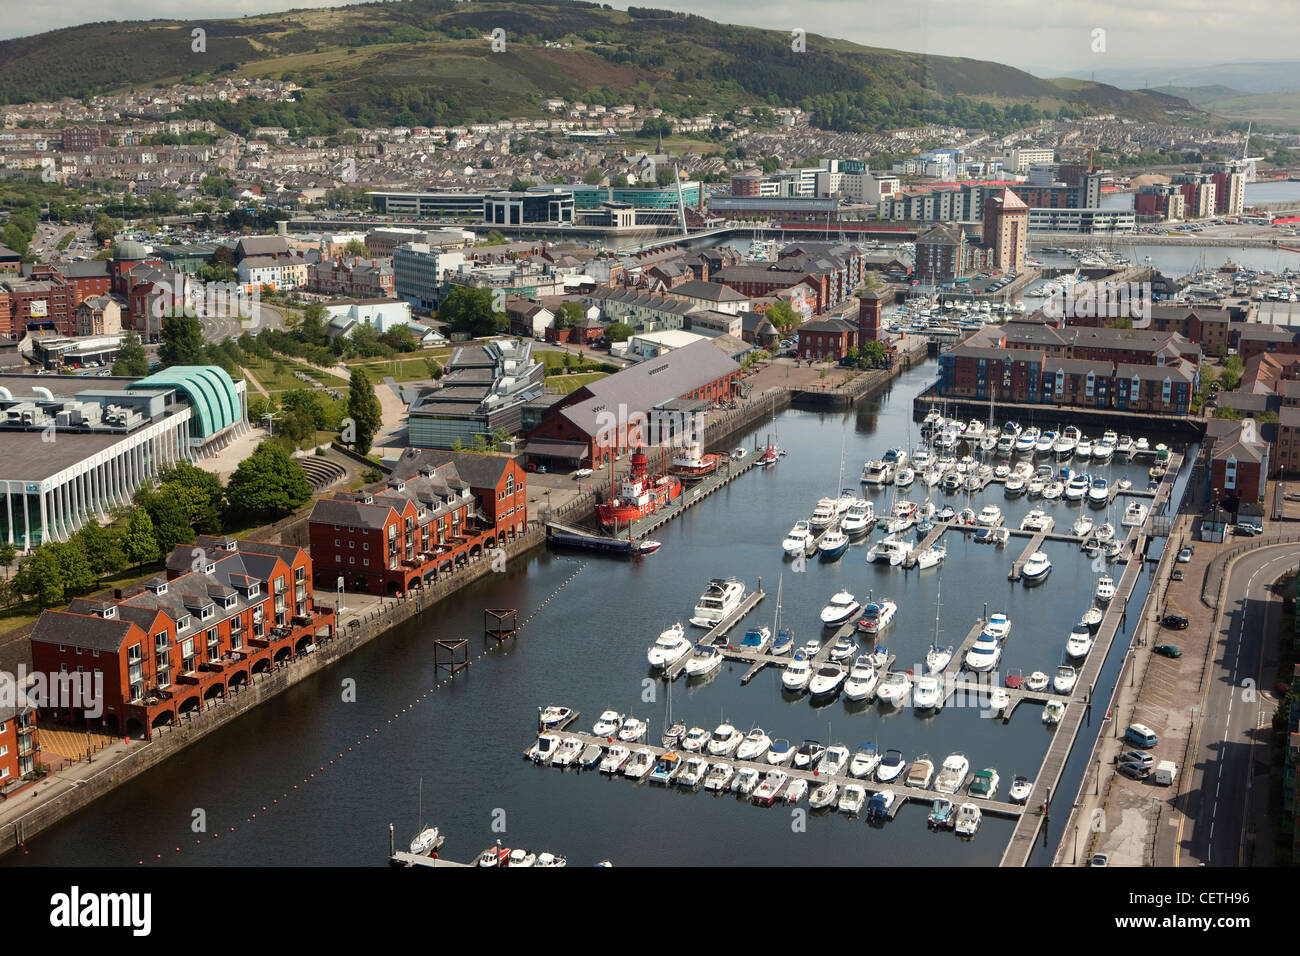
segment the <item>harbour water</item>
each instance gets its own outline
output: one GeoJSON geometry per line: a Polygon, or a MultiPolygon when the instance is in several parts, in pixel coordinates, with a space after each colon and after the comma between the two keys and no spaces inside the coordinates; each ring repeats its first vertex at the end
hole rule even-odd
{"type": "MultiPolygon", "coordinates": [[[[840,589],[898,602],[897,619],[881,638],[905,669],[920,663],[935,631],[936,591],[942,580],[941,643],[958,643],[983,610],[1006,611],[1014,623],[999,672],[1056,669],[1071,627],[1089,606],[1097,572],[1074,544],[1046,543],[1055,570],[1038,588],[1010,583],[1006,574],[1024,542],[997,549],[949,532],[947,564],[924,572],[865,565],[866,543],[855,544],[836,564],[810,560],[801,574],[783,559],[779,542],[791,525],[841,486],[857,489],[864,459],[921,440],[911,417],[912,398],[935,378],[933,360],[905,374],[877,401],[840,414],[789,410],[756,430],[760,439],[773,432],[790,454],[774,469],[752,471],[655,533],[663,549],[641,561],[544,553],[503,575],[484,580],[267,703],[30,842],[27,855],[7,855],[10,865],[379,865],[386,859],[390,821],[402,847],[417,828],[416,789],[422,777],[424,818],[448,836],[443,856],[466,861],[492,842],[562,853],[575,865],[610,859],[617,865],[995,865],[1013,824],[987,815],[972,842],[926,831],[924,806],[908,805],[882,830],[837,814],[792,814],[791,808],[758,809],[734,797],[683,793],[598,775],[535,767],[520,757],[533,738],[538,705],[576,706],[584,730],[608,707],[649,719],[656,741],[664,726],[667,688],[647,670],[645,651],[663,628],[686,619],[709,577],[736,575],[755,587],[760,576],[768,596],[742,625],[773,624],[778,578],[783,575],[782,621],[801,641],[823,637],[818,611],[840,589]],[[482,656],[482,608],[516,607],[522,617],[543,606],[515,642],[482,656]],[[434,692],[433,639],[467,637],[474,662],[468,671],[434,692]],[[348,681],[355,681],[355,703],[345,700],[348,681]],[[200,810],[206,830],[194,832],[200,810]]],[[[1014,774],[1036,772],[1051,737],[1037,706],[1021,705],[1009,725],[958,706],[930,716],[837,700],[824,707],[784,697],[774,667],[741,688],[744,665],[729,664],[703,685],[679,680],[672,690],[673,716],[709,729],[725,720],[745,730],[758,724],[774,737],[897,747],[908,757],[964,752],[974,769],[993,766],[1001,774],[1001,799],[1014,774]]],[[[1056,515],[1058,532],[1067,527],[1087,505],[1007,499],[996,483],[973,496],[972,507],[997,503],[1014,528],[1032,506],[1056,515]]],[[[1102,467],[1110,479],[1127,473],[1143,489],[1148,462],[1102,467]]],[[[1062,784],[1067,802],[1082,773],[1083,740],[1062,784]]],[[[1120,639],[1104,674],[1112,681],[1125,642],[1120,639]]],[[[936,492],[935,499],[964,507],[968,498],[936,492]]],[[[887,509],[893,491],[867,495],[887,509]]],[[[1117,528],[1125,501],[1120,498],[1109,513],[1117,528]]],[[[1147,591],[1145,574],[1134,599],[1136,609],[1147,591]]],[[[1052,819],[1063,826],[1065,805],[1052,819]]]]}

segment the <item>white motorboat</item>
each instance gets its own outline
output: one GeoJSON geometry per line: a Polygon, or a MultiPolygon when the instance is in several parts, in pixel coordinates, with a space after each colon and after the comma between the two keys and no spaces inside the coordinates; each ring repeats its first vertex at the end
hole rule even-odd
{"type": "Polygon", "coordinates": [[[724,723],[716,727],[706,746],[707,751],[710,755],[726,757],[734,754],[745,738],[743,733],[732,725],[724,723]]]}
{"type": "Polygon", "coordinates": [[[592,732],[595,737],[611,737],[616,734],[625,716],[613,710],[605,710],[593,726],[592,732]]]}
{"type": "Polygon", "coordinates": [[[989,800],[995,800],[1000,780],[1000,776],[995,768],[984,768],[974,774],[968,789],[971,796],[989,800]]]}
{"type": "Polygon", "coordinates": [[[1074,626],[1066,643],[1066,654],[1075,659],[1085,657],[1091,649],[1093,642],[1093,637],[1089,628],[1085,625],[1080,624],[1074,626]]]}
{"type": "Polygon", "coordinates": [[[1128,504],[1121,520],[1121,526],[1126,527],[1136,527],[1141,526],[1147,517],[1148,509],[1145,505],[1137,501],[1133,501],[1128,504]]]}
{"type": "Polygon", "coordinates": [[[825,752],[818,766],[818,773],[825,776],[835,776],[843,773],[848,765],[851,755],[848,749],[841,744],[836,744],[826,748],[825,752]]]}
{"type": "Polygon", "coordinates": [[[696,756],[687,759],[684,765],[673,781],[678,786],[685,789],[693,789],[700,785],[710,769],[710,763],[703,757],[696,756]]]}
{"type": "Polygon", "coordinates": [[[822,530],[829,526],[834,520],[837,514],[838,498],[823,498],[818,501],[808,522],[809,526],[814,532],[822,530]]]}
{"type": "Polygon", "coordinates": [[[1004,483],[1004,492],[1007,497],[1016,497],[1024,493],[1027,488],[1027,483],[1026,479],[1019,475],[1011,474],[1004,483]]]}
{"type": "Polygon", "coordinates": [[[876,769],[876,779],[882,783],[888,783],[898,778],[907,767],[902,752],[896,749],[888,749],[880,760],[876,769]]]}
{"type": "Polygon", "coordinates": [[[1030,427],[1020,434],[1015,441],[1014,452],[1018,455],[1027,455],[1033,452],[1039,436],[1039,430],[1035,427],[1030,427]]]}
{"type": "Polygon", "coordinates": [[[806,739],[795,751],[793,762],[793,767],[798,770],[811,771],[815,769],[826,752],[826,748],[817,741],[810,739],[806,739]]]}
{"type": "Polygon", "coordinates": [[[952,753],[944,761],[934,783],[934,788],[937,792],[947,794],[955,794],[965,781],[969,770],[969,761],[963,753],[952,753]]]}
{"type": "Polygon", "coordinates": [[[883,488],[892,482],[894,475],[894,467],[881,460],[873,460],[865,463],[861,479],[861,483],[883,488]]]}
{"type": "Polygon", "coordinates": [[[806,689],[812,677],[812,667],[810,662],[801,655],[796,655],[794,659],[785,667],[782,676],[782,684],[785,689],[791,691],[801,691],[806,689]]]}
{"type": "Polygon", "coordinates": [[[881,760],[881,755],[875,743],[862,744],[851,758],[848,769],[850,776],[861,779],[869,778],[875,771],[881,760]]]}
{"type": "Polygon", "coordinates": [[[648,732],[648,726],[647,722],[630,715],[624,717],[617,734],[617,740],[627,743],[633,743],[642,741],[648,732]]]}
{"type": "Polygon", "coordinates": [[[993,472],[993,479],[1004,482],[1011,474],[1010,465],[1004,461],[995,466],[993,472]]]}
{"type": "Polygon", "coordinates": [[[865,788],[858,784],[847,784],[843,789],[838,805],[838,811],[854,817],[860,813],[866,801],[866,793],[865,788]]]}
{"type": "Polygon", "coordinates": [[[1008,792],[1008,798],[1011,802],[1021,804],[1025,803],[1029,798],[1032,793],[1033,783],[1030,778],[1023,776],[1015,776],[1013,780],[1008,792]]]}
{"type": "Polygon", "coordinates": [[[1046,500],[1059,500],[1063,495],[1066,486],[1059,480],[1054,479],[1044,484],[1042,492],[1042,497],[1046,500]]]}
{"type": "Polygon", "coordinates": [[[926,668],[929,674],[937,674],[943,671],[951,662],[954,651],[953,645],[942,647],[932,644],[926,655],[926,668]]]}
{"type": "Polygon", "coordinates": [[[789,775],[779,770],[773,770],[768,772],[753,793],[752,801],[756,804],[762,806],[771,806],[789,781],[789,775]]]}
{"type": "Polygon", "coordinates": [[[1086,460],[1092,457],[1093,449],[1093,443],[1091,439],[1084,436],[1077,441],[1074,455],[1081,460],[1086,460]]]}
{"type": "Polygon", "coordinates": [[[857,643],[850,637],[846,636],[837,639],[830,650],[829,657],[832,662],[844,662],[857,653],[859,649],[857,643]]]}
{"type": "Polygon", "coordinates": [[[577,717],[577,712],[571,708],[559,705],[549,705],[541,710],[539,717],[539,723],[544,730],[554,730],[561,729],[577,717]]]}
{"type": "Polygon", "coordinates": [[[901,539],[888,536],[876,542],[868,551],[866,557],[867,563],[881,562],[894,566],[900,565],[906,557],[910,550],[908,543],[901,539]]]}
{"type": "Polygon", "coordinates": [[[902,467],[908,463],[908,453],[906,449],[895,447],[891,447],[885,451],[882,457],[882,461],[887,464],[896,469],[902,467]]]}
{"type": "Polygon", "coordinates": [[[799,803],[807,793],[809,789],[809,784],[807,780],[803,778],[793,778],[787,785],[782,798],[789,805],[794,805],[799,803]]]}
{"type": "Polygon", "coordinates": [[[1106,575],[1102,575],[1098,580],[1095,592],[1095,596],[1098,601],[1102,603],[1107,604],[1112,600],[1116,592],[1114,583],[1112,578],[1106,575]]]}
{"type": "Polygon", "coordinates": [[[1052,452],[1053,448],[1058,437],[1057,433],[1049,430],[1041,433],[1035,442],[1034,451],[1035,455],[1045,456],[1052,452]]]}
{"type": "Polygon", "coordinates": [[[1099,476],[1094,476],[1091,481],[1088,491],[1088,499],[1090,504],[1097,506],[1103,506],[1109,503],[1110,497],[1110,488],[1106,478],[1099,476]]]}
{"type": "Polygon", "coordinates": [[[1046,579],[1052,568],[1051,562],[1043,551],[1039,551],[1032,554],[1022,569],[1022,578],[1028,584],[1038,583],[1046,579]]]}
{"type": "Polygon", "coordinates": [[[711,733],[703,727],[693,727],[681,738],[680,745],[682,750],[691,753],[704,751],[711,737],[711,733]]]}
{"type": "Polygon", "coordinates": [[[1026,482],[1026,490],[1031,498],[1042,497],[1046,487],[1046,480],[1042,477],[1036,475],[1026,482]]]}
{"type": "Polygon", "coordinates": [[[641,780],[653,767],[656,760],[654,752],[647,748],[640,748],[634,751],[623,766],[622,772],[625,777],[635,780],[641,780]]]}
{"type": "Polygon", "coordinates": [[[849,545],[849,537],[842,531],[832,527],[822,535],[818,548],[822,560],[832,560],[841,556],[847,549],[849,545]]]}
{"type": "Polygon", "coordinates": [[[857,629],[873,637],[878,637],[887,629],[894,619],[897,609],[897,604],[891,600],[886,599],[868,604],[863,610],[863,616],[857,621],[857,629]]]}
{"type": "Polygon", "coordinates": [[[1056,693],[1065,695],[1073,691],[1078,679],[1078,673],[1075,668],[1069,665],[1060,665],[1053,679],[1053,688],[1056,693]]]}
{"type": "Polygon", "coordinates": [[[916,554],[916,566],[918,570],[925,570],[936,567],[942,564],[946,558],[947,551],[946,546],[938,543],[916,554]]]}
{"type": "Polygon", "coordinates": [[[1005,641],[1010,635],[1012,628],[1012,621],[1005,612],[996,612],[991,614],[983,629],[982,633],[991,637],[999,642],[1005,641]]]}
{"type": "Polygon", "coordinates": [[[1126,476],[1118,479],[1117,486],[1120,491],[1129,491],[1132,487],[1132,480],[1126,476]]]}
{"type": "Polygon", "coordinates": [[[757,761],[763,759],[772,746],[772,740],[761,728],[755,727],[744,739],[736,751],[736,759],[746,761],[757,761]]]}
{"type": "Polygon", "coordinates": [[[1143,436],[1137,439],[1133,449],[1133,455],[1145,455],[1149,454],[1151,450],[1148,439],[1143,436]]]}
{"type": "MultiPolygon", "coordinates": [[[[1115,441],[1105,436],[1094,444],[1092,451],[1092,456],[1093,460],[1099,463],[1105,463],[1111,460],[1115,452],[1116,448],[1115,441]]],[[[1112,432],[1107,432],[1107,436],[1115,434],[1112,432]]]]}
{"type": "Polygon", "coordinates": [[[631,757],[631,750],[625,746],[616,744],[611,746],[600,763],[599,768],[600,773],[611,775],[618,774],[631,757]]]}
{"type": "Polygon", "coordinates": [[[712,645],[696,645],[695,649],[687,660],[685,668],[685,672],[688,678],[700,678],[708,676],[720,669],[724,659],[721,649],[712,645]]]}
{"type": "Polygon", "coordinates": [[[1024,681],[1024,686],[1028,691],[1038,692],[1046,689],[1050,683],[1050,679],[1048,675],[1041,671],[1033,671],[1024,681]]]}
{"type": "Polygon", "coordinates": [[[904,489],[908,488],[914,483],[915,477],[915,473],[912,468],[904,467],[898,470],[895,475],[894,483],[896,487],[904,489]]]}
{"type": "Polygon", "coordinates": [[[1073,522],[1072,529],[1073,534],[1082,538],[1087,538],[1093,529],[1094,525],[1094,520],[1088,515],[1082,514],[1073,522]]]}
{"type": "Polygon", "coordinates": [[[1054,524],[1054,520],[1042,508],[1034,508],[1029,511],[1021,521],[1020,530],[1031,531],[1050,531],[1054,524]]]}
{"type": "Polygon", "coordinates": [[[695,608],[690,623],[699,627],[712,628],[732,614],[743,601],[745,591],[744,584],[735,578],[727,579],[712,579],[695,608]]]}
{"type": "Polygon", "coordinates": [[[1053,444],[1052,451],[1058,461],[1066,461],[1074,455],[1079,440],[1082,436],[1080,430],[1074,426],[1067,426],[1053,444]]]}
{"type": "Polygon", "coordinates": [[[839,784],[833,781],[827,781],[814,788],[809,797],[809,808],[815,810],[827,809],[837,803],[839,795],[839,784]]]}
{"type": "Polygon", "coordinates": [[[1000,507],[990,504],[983,507],[979,513],[977,519],[977,523],[984,527],[997,527],[1001,525],[1004,519],[1000,507]]]}
{"type": "Polygon", "coordinates": [[[883,789],[874,794],[868,802],[867,813],[869,822],[881,824],[889,820],[892,809],[897,801],[897,797],[893,790],[883,789]]]}
{"type": "Polygon", "coordinates": [[[877,688],[878,680],[877,672],[872,663],[869,655],[861,655],[856,660],[845,681],[843,691],[845,697],[850,700],[865,700],[870,698],[877,688]]]}
{"type": "Polygon", "coordinates": [[[1066,702],[1058,700],[1051,700],[1044,707],[1042,715],[1042,720],[1045,724],[1052,725],[1058,724],[1062,720],[1067,708],[1066,702]]]}
{"type": "Polygon", "coordinates": [[[904,705],[911,693],[912,687],[911,677],[904,672],[890,671],[878,685],[877,695],[883,704],[899,707],[904,705]]]}
{"type": "Polygon", "coordinates": [[[546,733],[539,736],[536,743],[526,752],[526,757],[535,763],[544,764],[550,763],[556,754],[561,740],[558,735],[546,733]]]}
{"type": "Polygon", "coordinates": [[[954,521],[958,524],[972,526],[976,524],[976,514],[972,508],[967,507],[959,511],[954,521]]]}
{"type": "Polygon", "coordinates": [[[1064,487],[1063,495],[1067,501],[1081,501],[1087,495],[1089,488],[1089,480],[1088,475],[1074,475],[1064,487]]]}
{"type": "Polygon", "coordinates": [[[860,535],[870,531],[875,522],[874,507],[872,502],[862,499],[857,499],[846,512],[841,522],[841,531],[850,536],[860,535]]]}
{"type": "Polygon", "coordinates": [[[560,744],[551,763],[555,767],[563,769],[575,764],[578,760],[584,746],[581,740],[577,738],[565,738],[560,744]]]}
{"type": "Polygon", "coordinates": [[[824,697],[832,694],[839,690],[847,675],[847,670],[843,665],[829,661],[822,664],[811,678],[808,685],[808,690],[813,697],[824,697]]]}
{"type": "Polygon", "coordinates": [[[754,767],[742,767],[737,772],[730,786],[731,792],[746,796],[750,796],[757,788],[761,779],[761,773],[754,767]]]}
{"type": "Polygon", "coordinates": [[[1106,522],[1095,529],[1094,536],[1099,543],[1104,545],[1112,541],[1115,536],[1115,530],[1113,526],[1110,522],[1106,522]]]}
{"type": "Polygon", "coordinates": [[[929,787],[934,775],[935,769],[934,764],[927,754],[922,754],[909,764],[904,779],[904,786],[926,790],[929,787]]]}
{"type": "Polygon", "coordinates": [[[983,631],[966,653],[964,661],[966,668],[975,672],[987,672],[994,669],[1000,659],[1001,648],[997,639],[983,631]]]}
{"type": "MultiPolygon", "coordinates": [[[[691,650],[691,641],[686,638],[683,626],[678,623],[663,631],[655,643],[649,650],[647,656],[650,666],[658,668],[667,668],[676,663],[691,650]]],[[[605,735],[597,733],[598,737],[605,735]]]]}
{"type": "Polygon", "coordinates": [[[958,808],[953,827],[958,836],[967,837],[973,837],[979,829],[982,814],[980,809],[975,803],[964,803],[958,808]]]}
{"type": "Polygon", "coordinates": [[[912,701],[914,708],[921,710],[932,710],[938,705],[941,694],[941,680],[932,674],[916,677],[913,688],[912,701]]]}
{"type": "Polygon", "coordinates": [[[727,790],[730,785],[735,774],[735,770],[730,763],[721,762],[713,764],[704,778],[703,788],[707,791],[720,792],[727,790]]]}
{"type": "Polygon", "coordinates": [[[1136,447],[1134,440],[1129,436],[1121,436],[1116,443],[1116,454],[1121,455],[1127,459],[1131,459],[1135,453],[1136,447]]]}
{"type": "Polygon", "coordinates": [[[782,542],[782,549],[786,555],[794,557],[808,554],[814,546],[815,538],[808,521],[800,520],[795,524],[782,542]]]}
{"type": "Polygon", "coordinates": [[[765,757],[766,763],[773,766],[783,766],[789,764],[793,759],[796,748],[788,739],[779,738],[773,741],[765,757]]]}
{"type": "Polygon", "coordinates": [[[1004,687],[995,687],[990,691],[988,702],[990,711],[994,714],[1001,714],[1010,703],[1010,696],[1008,690],[1004,687]]]}
{"type": "Polygon", "coordinates": [[[536,861],[536,855],[524,849],[520,848],[511,850],[505,864],[507,868],[530,868],[534,866],[536,861]]]}
{"type": "Polygon", "coordinates": [[[1094,606],[1088,609],[1081,617],[1080,623],[1089,628],[1089,630],[1095,633],[1104,619],[1104,613],[1102,609],[1094,606]]]}
{"type": "Polygon", "coordinates": [[[852,593],[845,590],[837,592],[819,614],[824,627],[837,627],[848,621],[860,610],[861,606],[852,593]]]}

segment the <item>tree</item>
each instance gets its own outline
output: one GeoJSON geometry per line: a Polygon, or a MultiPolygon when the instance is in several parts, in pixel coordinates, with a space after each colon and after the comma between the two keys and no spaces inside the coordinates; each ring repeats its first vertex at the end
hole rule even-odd
{"type": "MultiPolygon", "coordinates": [[[[353,430],[351,442],[355,451],[363,455],[368,454],[374,438],[382,424],[382,412],[379,401],[368,375],[363,367],[357,367],[352,370],[347,410],[353,430]]],[[[345,430],[344,440],[349,441],[345,430]]]]}
{"type": "Polygon", "coordinates": [[[635,331],[630,325],[620,322],[614,322],[605,327],[604,334],[605,339],[611,343],[623,342],[633,335],[635,331]]]}
{"type": "Polygon", "coordinates": [[[39,547],[23,561],[14,577],[14,585],[20,594],[35,598],[39,607],[44,608],[64,602],[65,592],[64,579],[60,562],[51,545],[47,544],[39,547]]]}
{"type": "Polygon", "coordinates": [[[359,257],[368,257],[369,251],[363,240],[354,238],[348,241],[344,251],[349,255],[359,257]]]}
{"type": "Polygon", "coordinates": [[[556,329],[571,329],[580,325],[584,317],[582,307],[575,302],[565,301],[557,308],[556,317],[556,329]]]}
{"type": "Polygon", "coordinates": [[[161,333],[161,342],[159,350],[159,358],[165,366],[204,364],[204,341],[201,327],[197,316],[178,313],[164,317],[161,333]]]}
{"type": "Polygon", "coordinates": [[[138,566],[157,558],[158,552],[152,521],[147,511],[138,507],[132,513],[125,532],[124,546],[127,557],[138,566]]]}
{"type": "Polygon", "coordinates": [[[137,507],[147,511],[153,527],[153,536],[157,552],[164,556],[168,555],[177,545],[192,542],[195,536],[186,504],[173,495],[161,493],[161,489],[142,489],[136,496],[137,507]]]}
{"type": "Polygon", "coordinates": [[[493,293],[491,289],[457,286],[448,294],[439,311],[439,318],[448,323],[452,331],[467,334],[472,337],[480,337],[506,330],[508,323],[505,314],[493,311],[493,293]]]}
{"type": "Polygon", "coordinates": [[[223,493],[221,482],[217,476],[190,463],[182,461],[162,471],[159,476],[160,482],[158,494],[164,497],[173,498],[181,504],[190,526],[200,533],[215,534],[221,531],[221,508],[223,493]]]}
{"type": "Polygon", "coordinates": [[[887,355],[884,347],[879,341],[873,340],[868,340],[861,345],[860,352],[862,363],[874,366],[881,364],[887,355]]]}
{"type": "Polygon", "coordinates": [[[134,377],[145,377],[148,373],[149,363],[147,355],[140,338],[135,332],[129,331],[124,334],[117,358],[112,367],[113,376],[134,377]]]}
{"type": "Polygon", "coordinates": [[[105,528],[92,521],[83,527],[75,537],[85,554],[91,570],[98,576],[111,574],[121,570],[127,565],[127,556],[123,548],[123,533],[113,528],[105,528]]]}
{"type": "Polygon", "coordinates": [[[226,486],[226,497],[232,511],[245,518],[263,521],[272,521],[292,513],[311,499],[312,489],[300,464],[292,459],[281,447],[269,442],[262,442],[250,457],[242,461],[226,486]]]}
{"type": "Polygon", "coordinates": [[[15,545],[7,541],[4,541],[0,543],[0,566],[3,566],[6,578],[8,577],[9,569],[13,564],[16,558],[17,552],[15,545]]]}
{"type": "Polygon", "coordinates": [[[1222,388],[1229,391],[1237,388],[1240,383],[1244,365],[1240,355],[1232,355],[1225,360],[1219,378],[1222,388]]]}
{"type": "Polygon", "coordinates": [[[788,303],[783,300],[778,300],[767,308],[764,315],[779,331],[784,332],[799,325],[800,321],[799,316],[788,303]]]}

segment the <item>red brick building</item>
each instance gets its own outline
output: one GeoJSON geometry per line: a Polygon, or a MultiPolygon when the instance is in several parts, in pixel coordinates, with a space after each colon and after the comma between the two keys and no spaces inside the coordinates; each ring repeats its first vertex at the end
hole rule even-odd
{"type": "Polygon", "coordinates": [[[1213,427],[1209,434],[1215,438],[1211,453],[1210,481],[1211,503],[1219,504],[1235,514],[1238,504],[1242,502],[1260,502],[1264,499],[1266,478],[1268,471],[1269,445],[1259,437],[1255,422],[1251,418],[1213,427]]]}
{"type": "Polygon", "coordinates": [[[846,355],[849,349],[857,347],[858,327],[845,320],[836,318],[832,319],[816,320],[803,324],[797,330],[797,348],[799,357],[814,361],[838,361],[846,355]]]}
{"type": "Polygon", "coordinates": [[[42,272],[42,279],[7,279],[0,282],[0,333],[22,338],[29,326],[53,327],[60,335],[76,335],[75,310],[80,301],[77,290],[53,270],[42,272]]]}
{"type": "Polygon", "coordinates": [[[233,687],[248,684],[255,674],[267,673],[335,632],[335,611],[313,603],[311,556],[303,548],[253,541],[201,536],[193,545],[179,545],[167,560],[167,577],[155,577],[129,589],[120,600],[75,599],[66,610],[43,612],[30,636],[34,669],[40,673],[81,672],[103,675],[102,715],[96,719],[64,706],[48,708],[58,722],[87,722],[106,732],[149,737],[157,727],[178,722],[186,714],[220,703],[233,687]]]}
{"type": "Polygon", "coordinates": [[[434,449],[407,449],[384,488],[373,492],[342,493],[317,501],[310,518],[309,537],[319,586],[334,589],[342,576],[346,589],[378,594],[401,594],[434,582],[490,549],[503,546],[527,529],[526,476],[513,457],[460,454],[434,449]]]}
{"type": "Polygon", "coordinates": [[[0,702],[0,799],[6,799],[33,784],[38,742],[34,707],[20,703],[16,697],[14,701],[0,702]]]}

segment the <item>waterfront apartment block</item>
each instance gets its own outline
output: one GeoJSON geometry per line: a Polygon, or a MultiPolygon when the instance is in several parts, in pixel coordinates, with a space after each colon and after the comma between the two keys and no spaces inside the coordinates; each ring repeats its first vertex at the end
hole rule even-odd
{"type": "Polygon", "coordinates": [[[1214,419],[1207,425],[1207,441],[1211,441],[1209,480],[1211,504],[1216,504],[1235,514],[1240,503],[1257,503],[1263,501],[1270,467],[1270,450],[1268,442],[1263,440],[1254,420],[1249,418],[1241,421],[1214,419]]]}
{"type": "Polygon", "coordinates": [[[317,501],[311,513],[309,534],[317,578],[322,587],[335,587],[340,578],[348,590],[379,594],[400,595],[434,582],[489,549],[503,546],[527,529],[526,475],[513,458],[507,456],[455,454],[441,451],[409,449],[400,458],[385,488],[372,492],[342,493],[317,501]]]}
{"type": "Polygon", "coordinates": [[[1029,231],[1040,232],[1093,234],[1132,233],[1136,225],[1134,210],[1099,208],[1081,208],[1047,209],[1030,207],[1028,225],[1029,231]]]}
{"type": "Polygon", "coordinates": [[[0,799],[6,799],[35,783],[35,772],[38,740],[35,708],[25,702],[20,702],[15,693],[14,700],[0,701],[0,799]]]}
{"type": "Polygon", "coordinates": [[[254,541],[202,536],[192,545],[179,545],[166,561],[167,575],[153,577],[126,590],[119,600],[76,599],[64,610],[46,610],[38,620],[30,636],[34,669],[43,674],[84,673],[103,676],[102,715],[88,716],[95,706],[74,707],[66,699],[47,709],[56,722],[88,725],[106,733],[150,737],[157,727],[176,724],[184,715],[220,702],[234,688],[308,650],[318,639],[332,637],[336,625],[335,610],[314,604],[312,560],[304,548],[254,541]]]}

